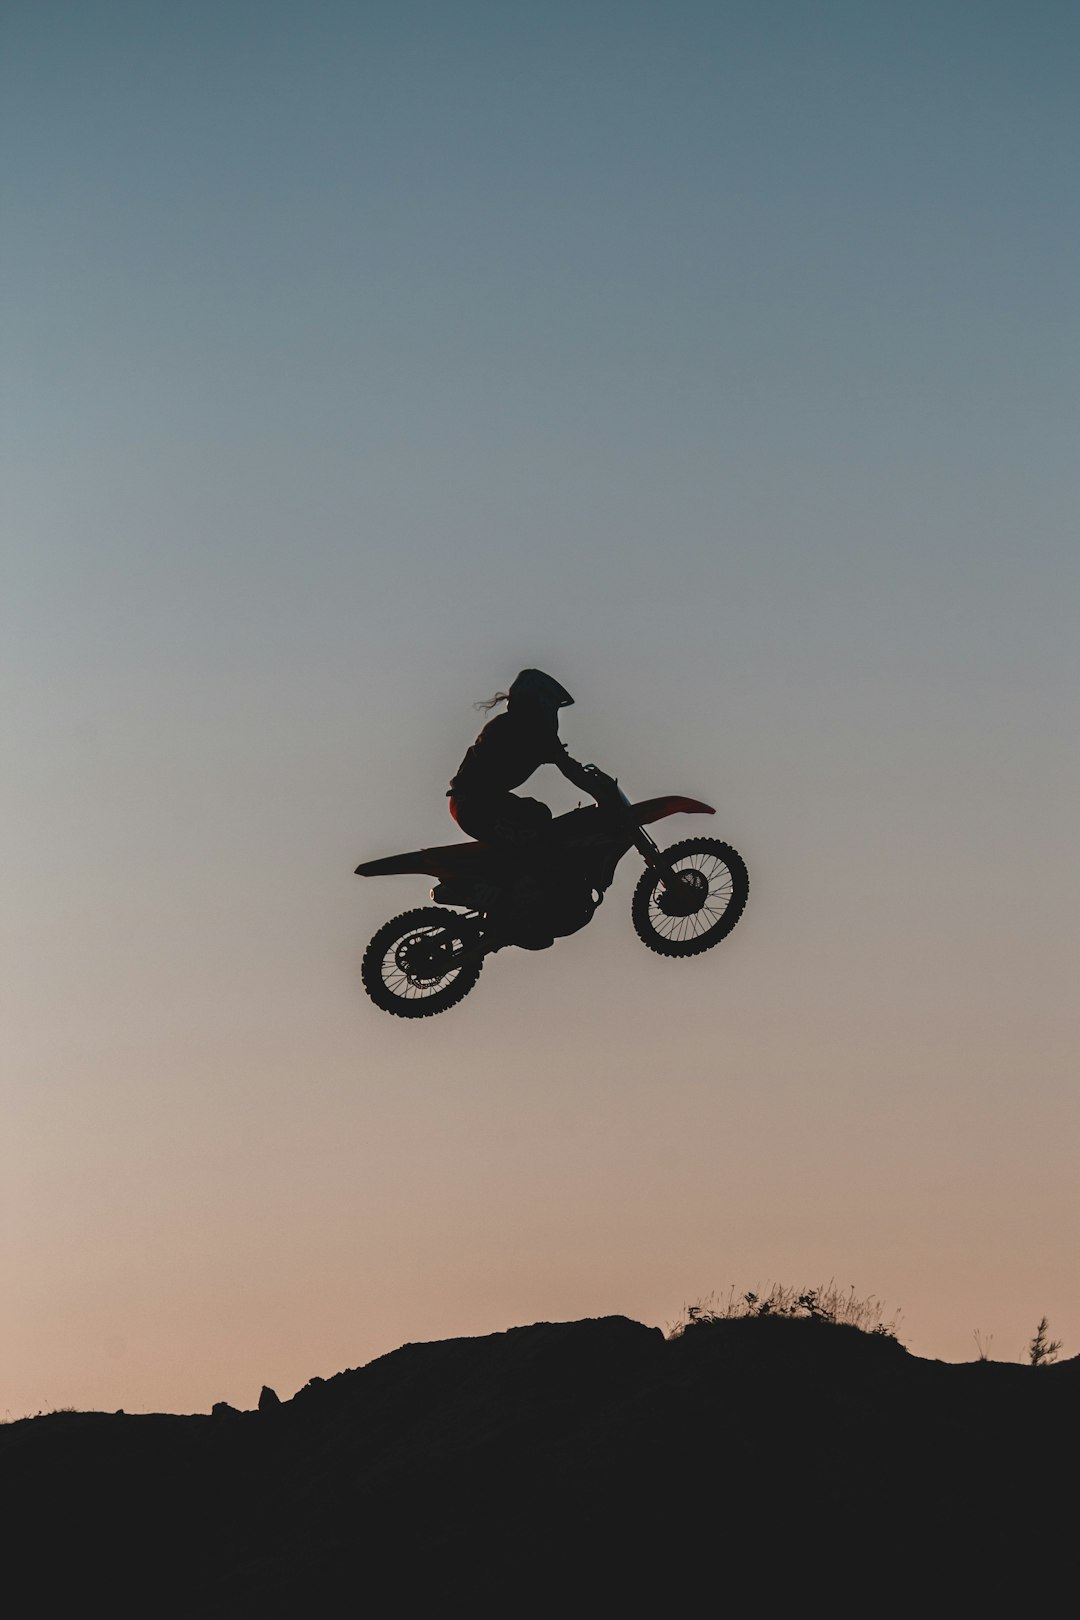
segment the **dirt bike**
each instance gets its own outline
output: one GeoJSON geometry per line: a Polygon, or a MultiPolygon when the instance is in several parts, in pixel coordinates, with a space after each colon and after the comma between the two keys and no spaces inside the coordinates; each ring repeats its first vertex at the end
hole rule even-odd
{"type": "Polygon", "coordinates": [[[688,797],[666,796],[632,804],[614,779],[592,766],[594,806],[580,808],[554,819],[546,833],[517,849],[467,842],[424,849],[360,864],[356,875],[426,874],[438,879],[429,896],[437,904],[408,911],[388,921],[373,936],[362,959],[361,976],[366,992],[381,1010],[403,1017],[429,1017],[458,1003],[475,986],[487,956],[509,944],[536,951],[586,926],[601,901],[623,856],[635,846],[647,864],[634,892],[630,916],[638,936],[651,950],[669,957],[695,956],[728,936],[744,910],[748,895],[748,872],[740,855],[727,844],[711,838],[686,839],[662,851],[644,827],[675,813],[715,814],[713,807],[688,797]]]}

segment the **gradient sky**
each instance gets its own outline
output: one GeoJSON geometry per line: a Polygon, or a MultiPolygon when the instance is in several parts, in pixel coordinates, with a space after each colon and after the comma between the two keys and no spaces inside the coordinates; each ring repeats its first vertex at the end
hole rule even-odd
{"type": "MultiPolygon", "coordinates": [[[[403,1343],[617,1311],[665,1327],[709,1291],[829,1281],[880,1297],[918,1355],[1019,1358],[1044,1312],[1069,1355],[1079,1352],[1078,869],[1078,10],[1063,0],[719,1],[269,0],[8,0],[2,24],[5,523],[3,1330],[0,1417],[56,1406],[202,1411],[364,1362],[403,1343]],[[718,805],[715,820],[665,822],[666,836],[726,836],[750,864],[751,904],[731,939],[698,960],[667,962],[643,950],[629,926],[634,856],[590,928],[539,957],[507,950],[454,1012],[416,1025],[379,1014],[361,992],[358,960],[378,924],[427,898],[422,879],[354,879],[356,861],[451,838],[444,786],[480,722],[470,706],[531,663],[549,669],[577,695],[562,734],[638,796],[683,791],[718,805]]],[[[579,796],[548,771],[534,789],[565,809],[579,796]]]]}

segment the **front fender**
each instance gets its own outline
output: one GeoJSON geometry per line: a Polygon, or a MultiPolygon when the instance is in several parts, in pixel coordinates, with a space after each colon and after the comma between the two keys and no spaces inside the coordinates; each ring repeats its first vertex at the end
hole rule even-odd
{"type": "Polygon", "coordinates": [[[676,813],[690,813],[715,814],[714,808],[703,802],[687,797],[670,795],[655,798],[632,805],[632,811],[639,824],[644,825],[676,813]]]}

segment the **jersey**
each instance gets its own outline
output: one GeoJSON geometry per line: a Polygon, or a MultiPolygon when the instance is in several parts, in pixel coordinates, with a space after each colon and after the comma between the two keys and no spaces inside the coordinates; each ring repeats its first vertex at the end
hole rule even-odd
{"type": "Polygon", "coordinates": [[[525,782],[541,764],[555,762],[565,754],[565,747],[558,737],[557,722],[544,716],[509,711],[488,722],[467,752],[450,784],[451,795],[470,797],[506,793],[525,782]]]}

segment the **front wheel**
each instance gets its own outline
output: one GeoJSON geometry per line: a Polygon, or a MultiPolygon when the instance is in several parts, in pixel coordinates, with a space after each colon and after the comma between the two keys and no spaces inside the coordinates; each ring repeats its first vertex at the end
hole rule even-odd
{"type": "Polygon", "coordinates": [[[690,956],[707,950],[727,936],[741,916],[748,897],[749,880],[746,865],[737,852],[727,844],[714,839],[700,838],[678,842],[662,853],[679,880],[677,891],[670,888],[655,870],[647,869],[637,884],[632,901],[632,919],[636,932],[645,945],[660,954],[676,957],[690,956]]]}
{"type": "Polygon", "coordinates": [[[426,1017],[446,1010],[461,1000],[475,985],[482,967],[479,924],[447,909],[432,907],[414,909],[387,922],[375,933],[364,954],[360,977],[369,996],[382,1010],[401,1017],[426,1017]]]}

